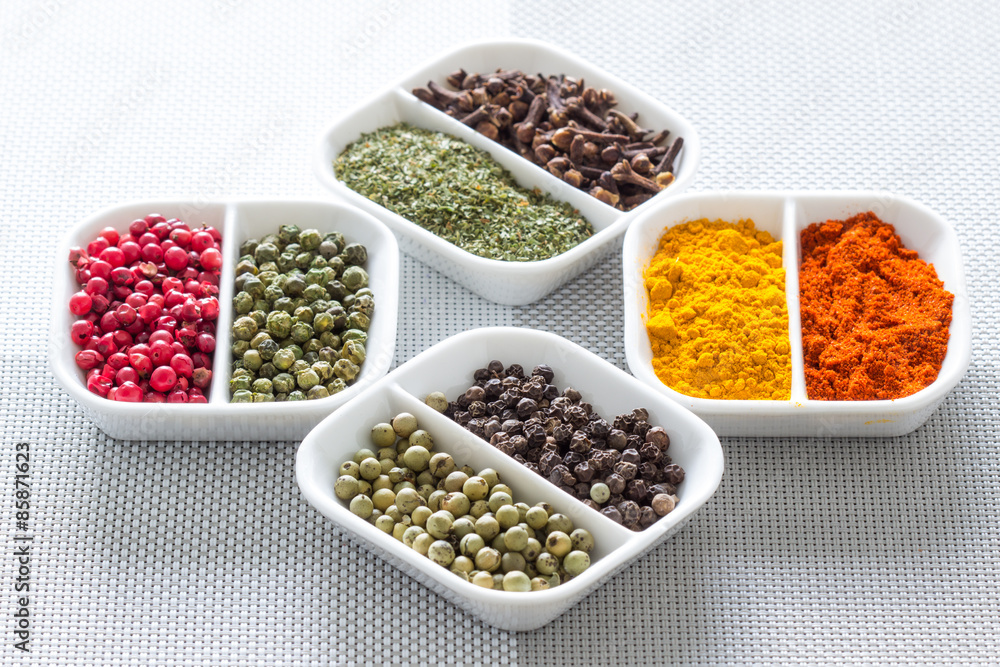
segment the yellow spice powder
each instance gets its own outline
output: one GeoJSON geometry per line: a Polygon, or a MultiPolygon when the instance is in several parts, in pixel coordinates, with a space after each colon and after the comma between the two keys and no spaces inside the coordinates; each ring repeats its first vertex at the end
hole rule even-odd
{"type": "Polygon", "coordinates": [[[666,229],[644,278],[648,298],[647,329],[653,353],[653,367],[657,376],[670,388],[693,397],[724,399],[786,400],[790,397],[791,371],[787,305],[785,295],[785,271],[782,267],[782,244],[766,232],[757,230],[752,220],[741,220],[737,223],[700,219],[666,229]]]}

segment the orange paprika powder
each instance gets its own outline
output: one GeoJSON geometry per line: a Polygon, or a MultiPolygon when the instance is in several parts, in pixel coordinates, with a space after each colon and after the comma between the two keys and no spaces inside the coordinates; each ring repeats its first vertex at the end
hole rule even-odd
{"type": "Polygon", "coordinates": [[[909,396],[935,381],[946,353],[952,312],[953,295],[945,290],[933,267],[919,258],[916,252],[905,248],[892,225],[882,222],[873,212],[865,212],[843,221],[833,220],[812,224],[801,232],[802,259],[799,276],[802,336],[807,396],[815,400],[867,400],[894,399],[909,396]]]}

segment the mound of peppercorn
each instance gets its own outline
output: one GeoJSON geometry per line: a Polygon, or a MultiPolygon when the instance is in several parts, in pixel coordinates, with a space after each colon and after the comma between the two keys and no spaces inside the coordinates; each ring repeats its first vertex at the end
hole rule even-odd
{"type": "Polygon", "coordinates": [[[428,396],[426,402],[471,432],[607,517],[635,531],[647,528],[673,509],[677,501],[677,486],[684,480],[684,470],[666,454],[671,442],[664,427],[650,425],[647,411],[641,407],[617,416],[610,423],[593,410],[577,390],[568,387],[561,393],[553,383],[554,371],[547,365],[536,366],[528,376],[518,363],[507,367],[495,360],[473,373],[474,384],[454,401],[448,401],[440,392],[428,396]]]}
{"type": "Polygon", "coordinates": [[[656,132],[639,126],[637,113],[627,114],[615,109],[617,101],[611,90],[588,88],[583,80],[564,75],[528,75],[518,70],[498,70],[491,74],[471,74],[460,68],[446,78],[455,91],[446,89],[432,80],[423,88],[412,89],[414,96],[545,169],[565,182],[620,210],[628,211],[644,202],[674,182],[674,163],[683,145],[683,137],[677,137],[667,146],[668,130],[656,132]]]}
{"type": "Polygon", "coordinates": [[[434,439],[428,431],[420,429],[415,416],[401,412],[389,422],[375,424],[370,432],[373,449],[362,448],[340,466],[333,493],[356,515],[465,580],[484,588],[517,592],[543,590],[562,584],[588,569],[595,540],[588,530],[575,527],[570,519],[543,502],[532,507],[513,500],[513,491],[501,481],[497,471],[487,468],[476,472],[469,466],[458,466],[450,454],[434,451],[434,439]]]}
{"type": "Polygon", "coordinates": [[[375,304],[372,292],[368,287],[369,276],[363,267],[367,260],[367,249],[361,244],[347,242],[342,233],[332,232],[322,235],[315,229],[300,230],[296,225],[282,225],[277,233],[243,242],[235,272],[234,321],[232,327],[233,372],[230,382],[231,402],[263,402],[325,398],[341,391],[355,382],[366,356],[365,343],[375,304]]]}
{"type": "Polygon", "coordinates": [[[184,221],[151,214],[131,222],[124,234],[112,227],[105,228],[86,248],[72,248],[68,259],[73,266],[75,281],[84,288],[70,297],[68,308],[78,319],[71,324],[70,338],[83,349],[74,356],[77,366],[86,371],[86,386],[90,392],[115,401],[134,402],[208,403],[203,392],[209,389],[218,313],[219,273],[222,262],[220,231],[208,225],[194,231],[184,221]]]}

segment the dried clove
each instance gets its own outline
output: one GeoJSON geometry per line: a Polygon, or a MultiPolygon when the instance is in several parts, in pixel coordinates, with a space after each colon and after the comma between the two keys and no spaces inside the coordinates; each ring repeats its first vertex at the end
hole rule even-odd
{"type": "Polygon", "coordinates": [[[638,114],[619,111],[612,91],[587,87],[583,80],[564,75],[529,75],[515,69],[480,74],[458,69],[447,76],[444,81],[453,91],[430,80],[425,88],[413,89],[415,97],[513,150],[523,157],[610,206],[627,211],[672,183],[675,162],[683,144],[680,136],[667,146],[668,130],[654,132],[638,125],[638,114]]]}

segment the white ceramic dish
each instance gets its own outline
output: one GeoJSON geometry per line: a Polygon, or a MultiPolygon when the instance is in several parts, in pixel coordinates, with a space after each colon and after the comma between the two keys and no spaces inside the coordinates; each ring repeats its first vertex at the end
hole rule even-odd
{"type": "Polygon", "coordinates": [[[625,349],[630,370],[641,381],[699,415],[721,435],[802,436],[895,436],[907,433],[921,426],[968,369],[971,350],[971,319],[958,240],[953,229],[943,218],[923,205],[901,197],[875,192],[721,192],[683,195],[647,210],[632,223],[623,242],[625,349]],[[845,218],[872,210],[884,221],[894,225],[905,246],[918,252],[920,257],[933,265],[946,290],[955,295],[947,354],[936,381],[914,395],[894,400],[864,401],[814,401],[806,397],[798,297],[798,269],[801,256],[799,233],[811,223],[845,218]],[[731,221],[749,217],[763,230],[784,241],[784,259],[793,375],[790,401],[711,400],[683,395],[664,385],[653,372],[651,348],[645,327],[647,300],[643,279],[664,229],[683,222],[703,218],[731,221]]]}
{"type": "Polygon", "coordinates": [[[435,58],[337,120],[321,137],[314,165],[320,181],[336,194],[385,222],[398,235],[402,250],[429,265],[483,297],[502,304],[523,305],[539,299],[601,260],[624,231],[632,218],[655,201],[681,193],[693,177],[700,154],[700,142],[695,128],[677,113],[641,91],[566,52],[542,42],[530,40],[502,40],[463,46],[435,58]],[[563,73],[585,79],[587,85],[613,90],[619,102],[617,108],[626,112],[636,111],[643,126],[655,129],[669,129],[673,136],[683,136],[684,144],[675,173],[676,181],[650,201],[626,213],[617,210],[572,187],[540,167],[414,97],[410,91],[432,79],[443,84],[447,75],[462,66],[469,72],[491,72],[500,67],[520,69],[529,73],[555,74],[563,73]],[[346,187],[336,176],[332,164],[344,149],[362,134],[401,122],[450,134],[490,153],[494,159],[512,173],[521,186],[539,189],[574,206],[594,226],[595,235],[559,256],[536,262],[508,262],[482,258],[465,251],[346,187]]]}
{"type": "Polygon", "coordinates": [[[114,438],[140,440],[298,440],[323,418],[387,372],[394,354],[399,286],[399,258],[397,242],[387,228],[368,214],[346,205],[326,201],[241,199],[206,203],[177,200],[128,203],[100,211],[75,226],[61,244],[55,259],[54,295],[49,350],[50,365],[57,380],[103,431],[114,438]],[[67,306],[70,295],[79,290],[67,259],[70,246],[85,246],[107,225],[124,231],[132,220],[153,213],[179,218],[193,227],[205,223],[216,227],[222,232],[224,262],[221,273],[216,352],[213,359],[213,375],[208,404],[163,404],[114,402],[87,391],[84,374],[74,363],[74,354],[80,349],[69,340],[70,325],[74,319],[67,306]],[[329,398],[298,402],[230,404],[228,387],[231,372],[230,329],[232,322],[233,270],[239,255],[239,248],[243,240],[277,232],[279,225],[293,222],[303,228],[342,232],[349,241],[364,244],[369,253],[366,268],[376,303],[366,346],[367,356],[356,384],[329,398]]]}
{"type": "Polygon", "coordinates": [[[392,372],[321,423],[304,439],[297,453],[296,477],[303,494],[319,511],[345,529],[349,535],[415,579],[486,622],[508,630],[535,630],[558,616],[636,558],[679,530],[716,490],[723,472],[723,454],[717,437],[698,417],[591,353],[554,334],[529,329],[485,328],[461,333],[434,346],[392,372]],[[458,464],[495,468],[518,497],[531,504],[545,499],[572,518],[576,526],[590,529],[596,542],[592,565],[581,576],[550,590],[525,593],[485,590],[461,579],[356,516],[332,493],[339,465],[361,448],[369,446],[370,427],[402,411],[412,412],[435,439],[435,450],[450,452],[458,464]],[[670,456],[686,470],[686,479],[678,488],[679,502],[674,510],[644,532],[633,532],[594,511],[423,403],[423,398],[433,391],[443,391],[451,400],[472,383],[472,372],[495,359],[529,368],[547,362],[556,372],[554,383],[561,389],[573,385],[606,419],[641,406],[649,409],[650,422],[664,426],[671,437],[670,456]]]}

